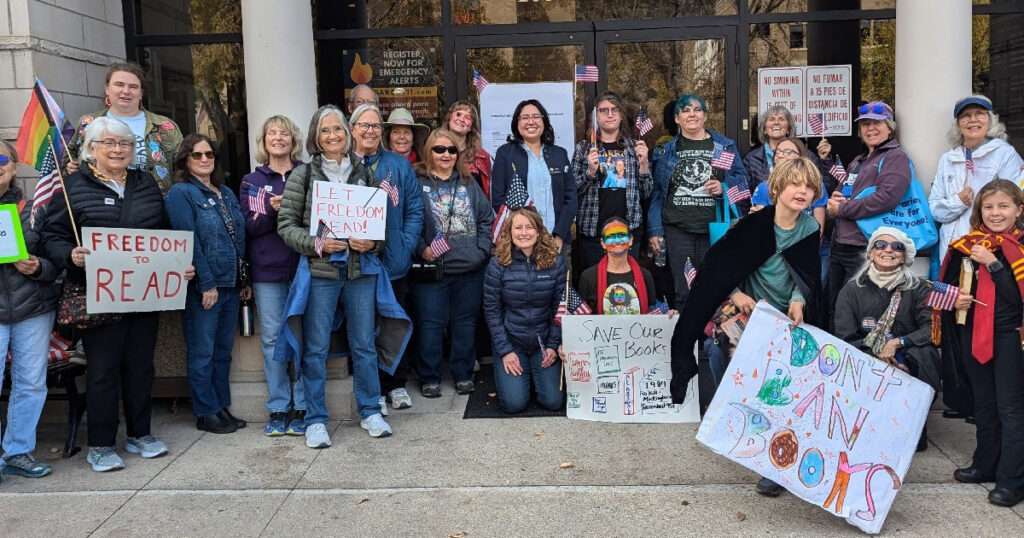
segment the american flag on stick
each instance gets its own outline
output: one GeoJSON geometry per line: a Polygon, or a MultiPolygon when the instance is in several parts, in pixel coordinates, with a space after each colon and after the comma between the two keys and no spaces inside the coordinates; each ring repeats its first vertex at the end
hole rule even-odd
{"type": "Polygon", "coordinates": [[[741,185],[734,185],[726,189],[726,196],[730,204],[735,204],[752,197],[746,184],[741,185]]]}
{"type": "Polygon", "coordinates": [[[835,163],[830,167],[829,172],[840,183],[846,180],[848,176],[847,172],[841,161],[840,157],[837,155],[835,158],[835,163]]]}
{"type": "Polygon", "coordinates": [[[693,286],[692,285],[696,277],[697,273],[689,257],[687,257],[684,267],[684,276],[686,280],[688,288],[693,286]]]}
{"type": "Polygon", "coordinates": [[[554,320],[557,325],[561,326],[561,318],[565,315],[585,315],[593,313],[591,309],[573,287],[570,284],[568,287],[567,298],[559,303],[554,320]]]}
{"type": "Polygon", "coordinates": [[[824,116],[821,112],[817,114],[812,114],[808,116],[808,123],[812,134],[819,135],[825,132],[827,125],[825,121],[824,116]]]}
{"type": "Polygon", "coordinates": [[[666,300],[662,300],[656,302],[652,308],[648,312],[648,314],[652,314],[661,315],[668,314],[669,310],[669,306],[666,300]]]}
{"type": "Polygon", "coordinates": [[[597,66],[593,65],[575,65],[575,82],[598,82],[599,74],[597,66]]]}
{"type": "Polygon", "coordinates": [[[475,87],[478,94],[482,93],[487,86],[488,86],[489,82],[485,77],[476,70],[473,70],[473,84],[475,87]]]}
{"type": "Polygon", "coordinates": [[[733,161],[735,157],[734,153],[725,150],[723,145],[715,141],[714,146],[714,150],[710,164],[714,168],[725,170],[729,170],[732,166],[733,161]]]}
{"type": "Polygon", "coordinates": [[[397,187],[390,181],[393,176],[390,171],[387,176],[379,183],[378,188],[384,190],[388,195],[393,206],[397,206],[399,201],[399,192],[397,187]]]}
{"type": "Polygon", "coordinates": [[[642,109],[640,109],[637,114],[635,125],[638,130],[640,137],[644,136],[653,129],[653,125],[652,121],[646,112],[642,109]]]}
{"type": "Polygon", "coordinates": [[[965,147],[965,157],[966,161],[965,163],[966,171],[973,176],[975,172],[975,165],[971,149],[965,147]]]}
{"type": "Polygon", "coordinates": [[[321,219],[318,224],[316,236],[314,243],[315,250],[318,256],[323,257],[323,248],[329,233],[332,237],[334,233],[324,220],[321,219]]]}
{"type": "Polygon", "coordinates": [[[492,230],[492,242],[496,244],[501,231],[502,225],[512,211],[528,206],[532,206],[533,202],[523,182],[517,173],[515,166],[512,165],[513,172],[506,198],[504,202],[499,208],[492,230]]]}
{"type": "Polygon", "coordinates": [[[47,205],[56,194],[62,191],[62,185],[53,153],[49,151],[46,152],[39,170],[39,179],[36,185],[32,209],[30,216],[30,227],[35,229],[36,216],[37,210],[47,205]]]}
{"type": "Polygon", "coordinates": [[[450,250],[450,245],[447,239],[442,232],[438,231],[429,246],[435,257],[438,257],[450,250]]]}
{"type": "Polygon", "coordinates": [[[959,296],[960,291],[958,287],[941,282],[931,282],[931,290],[926,299],[926,305],[935,308],[945,310],[953,310],[955,303],[959,296]]]}
{"type": "Polygon", "coordinates": [[[267,192],[263,189],[251,183],[248,183],[247,195],[249,204],[249,208],[255,212],[253,219],[255,219],[257,215],[267,215],[267,192]]]}

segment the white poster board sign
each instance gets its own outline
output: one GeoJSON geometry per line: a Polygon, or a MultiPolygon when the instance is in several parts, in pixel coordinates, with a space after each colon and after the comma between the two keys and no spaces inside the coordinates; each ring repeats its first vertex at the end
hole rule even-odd
{"type": "Polygon", "coordinates": [[[481,118],[482,146],[493,157],[500,146],[506,143],[510,131],[512,116],[518,104],[525,99],[537,99],[547,111],[555,136],[555,144],[564,148],[571,157],[574,148],[575,132],[574,107],[574,82],[538,82],[533,83],[498,84],[489,83],[479,97],[481,118]]]}
{"type": "Polygon", "coordinates": [[[319,223],[322,219],[333,233],[328,234],[329,238],[345,239],[354,238],[360,239],[385,240],[387,205],[388,194],[382,189],[322,181],[313,182],[312,208],[310,222],[310,235],[316,236],[319,223]]]}
{"type": "Polygon", "coordinates": [[[698,431],[697,440],[723,456],[781,484],[794,495],[823,509],[870,533],[879,532],[910,465],[934,392],[928,385],[809,324],[792,329],[790,319],[761,300],[752,315],[722,381],[698,431]]]}
{"type": "Polygon", "coordinates": [[[176,231],[86,227],[82,229],[83,246],[90,250],[85,263],[87,297],[86,306],[88,314],[139,312],[184,309],[187,287],[184,275],[193,258],[193,231],[176,231]]]}
{"type": "Polygon", "coordinates": [[[563,349],[566,353],[565,368],[567,396],[567,417],[586,420],[628,423],[665,423],[696,422],[700,421],[696,377],[691,380],[684,404],[673,405],[670,392],[671,370],[671,341],[678,315],[669,320],[668,315],[572,315],[562,317],[563,349]]]}
{"type": "Polygon", "coordinates": [[[852,70],[850,65],[772,67],[758,69],[758,114],[762,113],[772,106],[784,106],[793,114],[796,125],[796,137],[821,136],[849,136],[852,132],[852,104],[850,100],[852,70]]]}

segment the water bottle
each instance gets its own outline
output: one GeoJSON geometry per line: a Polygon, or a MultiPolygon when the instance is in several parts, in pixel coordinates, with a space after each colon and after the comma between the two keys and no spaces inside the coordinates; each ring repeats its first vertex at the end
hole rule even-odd
{"type": "Polygon", "coordinates": [[[655,254],[655,258],[654,262],[657,267],[665,267],[667,259],[666,252],[667,254],[664,237],[659,237],[658,242],[659,250],[655,254]]]}
{"type": "Polygon", "coordinates": [[[239,325],[240,335],[244,337],[252,336],[254,333],[254,308],[253,301],[250,299],[241,302],[240,309],[240,320],[239,325]]]}

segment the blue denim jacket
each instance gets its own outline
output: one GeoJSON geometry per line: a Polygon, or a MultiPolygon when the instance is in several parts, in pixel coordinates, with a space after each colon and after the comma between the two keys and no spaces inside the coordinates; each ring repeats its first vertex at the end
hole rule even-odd
{"type": "Polygon", "coordinates": [[[224,185],[219,186],[222,198],[218,199],[215,193],[193,177],[186,182],[175,184],[165,198],[165,207],[172,229],[195,232],[193,263],[196,272],[195,283],[201,293],[217,287],[236,287],[237,259],[245,255],[245,228],[239,202],[231,189],[224,185]],[[234,221],[234,242],[215,204],[225,203],[234,221]]]}

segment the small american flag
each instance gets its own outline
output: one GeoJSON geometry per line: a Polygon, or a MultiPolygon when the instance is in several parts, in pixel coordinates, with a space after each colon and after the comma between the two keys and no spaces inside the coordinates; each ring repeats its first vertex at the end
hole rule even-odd
{"type": "Polygon", "coordinates": [[[653,306],[648,312],[648,314],[662,314],[660,315],[668,314],[669,310],[669,306],[666,301],[662,300],[663,301],[657,301],[653,306]]]}
{"type": "Polygon", "coordinates": [[[733,185],[726,190],[726,196],[730,204],[735,204],[752,197],[746,184],[742,184],[740,185],[733,185]]]}
{"type": "Polygon", "coordinates": [[[716,142],[714,145],[714,150],[710,164],[714,168],[725,170],[729,170],[731,167],[736,154],[729,151],[726,151],[722,145],[716,142]]]}
{"type": "Polygon", "coordinates": [[[473,84],[475,87],[478,94],[482,93],[487,86],[488,86],[489,82],[479,71],[474,70],[473,75],[473,84]]]}
{"type": "Polygon", "coordinates": [[[926,299],[926,305],[935,308],[945,310],[952,310],[960,292],[959,288],[942,282],[932,282],[932,288],[926,299]]]}
{"type": "Polygon", "coordinates": [[[514,165],[512,165],[513,174],[510,183],[505,202],[500,206],[492,228],[492,242],[496,244],[503,224],[508,217],[511,211],[534,204],[523,182],[517,173],[514,165]]]}
{"type": "Polygon", "coordinates": [[[392,174],[390,171],[387,176],[379,183],[378,188],[384,190],[388,195],[392,205],[397,207],[399,200],[399,192],[397,187],[391,183],[392,174]]]}
{"type": "Polygon", "coordinates": [[[52,152],[47,151],[45,155],[39,171],[39,179],[36,186],[34,197],[32,210],[30,216],[30,227],[34,228],[35,222],[36,211],[49,203],[53,196],[62,190],[62,186],[59,173],[52,152]]]}
{"type": "Polygon", "coordinates": [[[442,232],[438,231],[429,246],[435,257],[438,257],[450,250],[450,245],[447,239],[442,232]]]}
{"type": "Polygon", "coordinates": [[[71,341],[65,339],[55,332],[53,332],[50,337],[48,353],[49,359],[51,361],[58,361],[70,359],[71,353],[69,349],[71,346],[71,341]]]}
{"type": "Polygon", "coordinates": [[[841,161],[840,157],[837,155],[835,159],[835,163],[830,167],[829,172],[837,181],[841,182],[845,181],[848,175],[846,170],[841,161]]]}
{"type": "Polygon", "coordinates": [[[972,151],[968,148],[965,147],[965,154],[966,162],[965,164],[967,172],[974,176],[975,170],[975,164],[973,158],[972,151]]]}
{"type": "Polygon", "coordinates": [[[818,114],[811,114],[808,118],[808,124],[811,130],[812,134],[818,135],[824,133],[827,128],[827,125],[824,119],[824,115],[820,113],[818,114]]]}
{"type": "Polygon", "coordinates": [[[318,226],[316,236],[314,243],[315,250],[318,256],[322,257],[324,244],[329,234],[334,235],[331,229],[324,220],[320,219],[318,226]]]}
{"type": "Polygon", "coordinates": [[[598,82],[599,72],[597,66],[593,65],[575,65],[575,82],[598,82]]]}
{"type": "Polygon", "coordinates": [[[689,257],[687,257],[684,267],[684,276],[686,280],[688,287],[692,287],[692,285],[697,275],[696,269],[694,267],[689,257]]]}
{"type": "Polygon", "coordinates": [[[249,205],[249,208],[254,211],[254,221],[257,215],[267,215],[267,192],[263,189],[249,182],[247,193],[249,205]]]}
{"type": "Polygon", "coordinates": [[[565,315],[586,315],[592,313],[591,309],[573,287],[569,285],[568,290],[568,305],[565,299],[559,303],[554,320],[557,325],[561,326],[561,318],[565,315]]]}
{"type": "Polygon", "coordinates": [[[640,109],[637,114],[635,125],[641,137],[645,135],[653,129],[653,125],[652,121],[646,112],[642,109],[640,109]]]}

